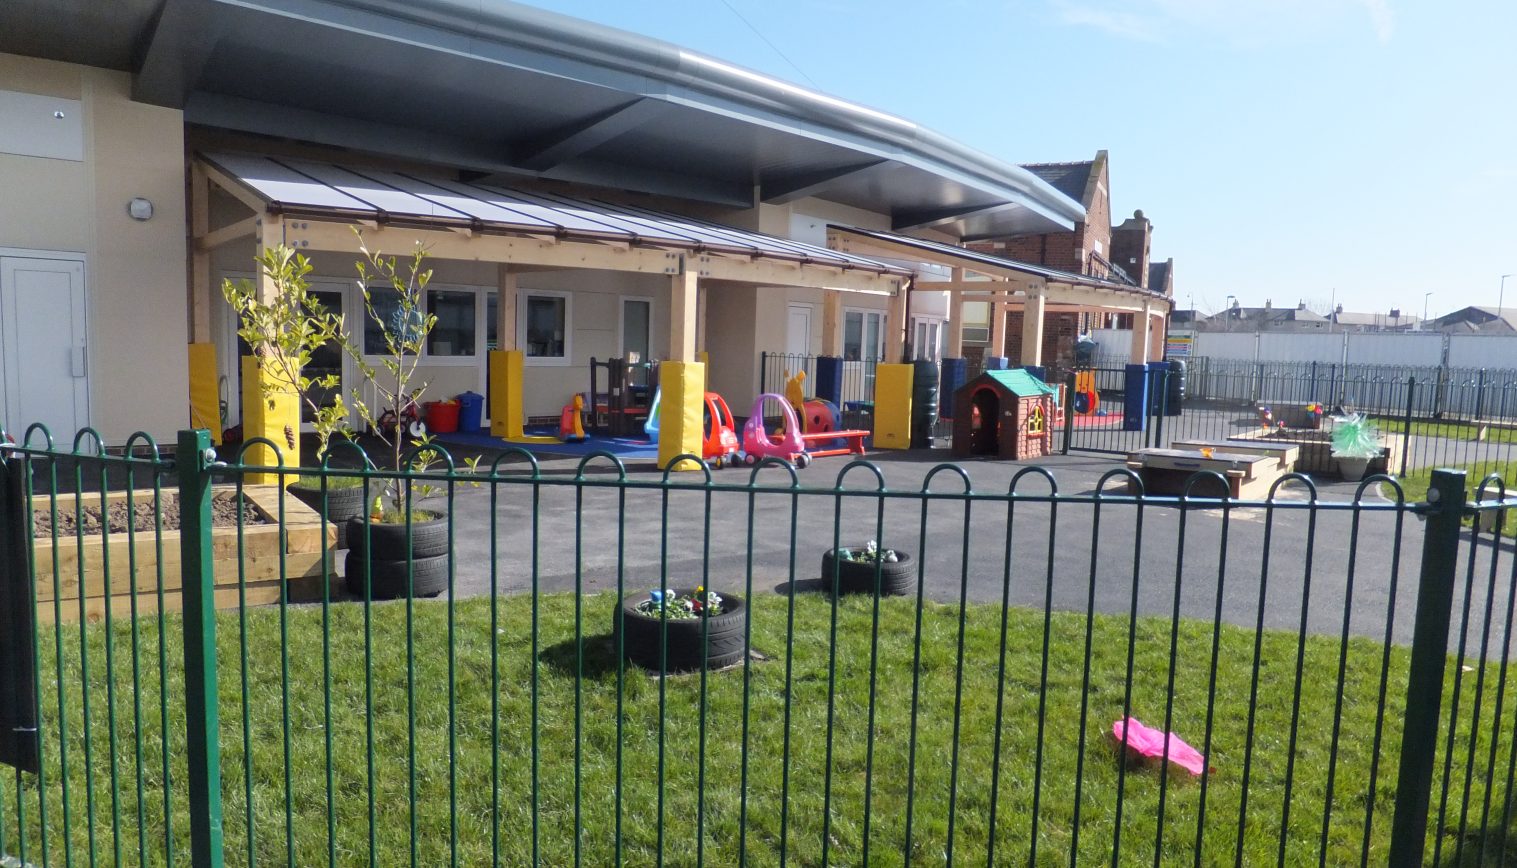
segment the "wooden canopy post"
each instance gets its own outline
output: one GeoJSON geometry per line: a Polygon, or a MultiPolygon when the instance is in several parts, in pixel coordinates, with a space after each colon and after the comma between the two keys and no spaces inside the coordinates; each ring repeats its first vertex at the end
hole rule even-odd
{"type": "Polygon", "coordinates": [[[1140,313],[1135,313],[1132,332],[1130,356],[1130,364],[1145,364],[1149,359],[1151,343],[1151,328],[1152,304],[1144,302],[1140,313]]]}
{"type": "MultiPolygon", "coordinates": [[[[947,339],[944,354],[944,358],[961,358],[963,354],[963,337],[964,299],[962,293],[951,293],[949,299],[949,318],[947,339]]],[[[954,266],[951,271],[952,282],[956,284],[962,283],[964,279],[964,271],[963,267],[954,266]]]]}
{"type": "Polygon", "coordinates": [[[1042,287],[1034,288],[1030,287],[1026,290],[1022,325],[1020,365],[1041,367],[1042,363],[1041,354],[1043,339],[1046,298],[1042,287]]]}
{"type": "Polygon", "coordinates": [[[701,455],[703,448],[703,416],[705,385],[705,366],[697,360],[697,313],[700,276],[687,259],[670,279],[670,310],[668,358],[661,363],[659,374],[660,397],[658,457],[660,467],[673,470],[697,470],[701,466],[691,461],[674,461],[680,455],[701,455]]]}
{"type": "Polygon", "coordinates": [[[1006,324],[1007,310],[1003,299],[1005,295],[1003,291],[995,291],[990,302],[990,356],[1005,357],[1006,339],[1006,324]]]}
{"type": "Polygon", "coordinates": [[[887,329],[884,359],[888,363],[896,363],[905,361],[905,341],[907,322],[907,301],[909,290],[909,284],[900,288],[890,299],[887,311],[887,329]]]}
{"type": "Polygon", "coordinates": [[[824,289],[822,329],[822,355],[829,357],[840,357],[842,342],[842,292],[824,289]]]}

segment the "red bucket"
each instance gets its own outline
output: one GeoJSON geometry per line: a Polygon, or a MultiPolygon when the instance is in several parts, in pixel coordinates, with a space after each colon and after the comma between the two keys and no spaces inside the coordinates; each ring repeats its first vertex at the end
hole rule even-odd
{"type": "Polygon", "coordinates": [[[426,422],[429,430],[434,433],[452,433],[458,430],[460,406],[459,402],[455,400],[446,400],[426,403],[426,422]]]}

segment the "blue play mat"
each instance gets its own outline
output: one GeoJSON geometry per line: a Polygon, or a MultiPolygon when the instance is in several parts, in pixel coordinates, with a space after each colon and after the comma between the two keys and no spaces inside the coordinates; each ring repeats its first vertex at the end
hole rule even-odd
{"type": "MultiPolygon", "coordinates": [[[[591,435],[587,440],[577,443],[541,443],[515,444],[489,434],[488,429],[480,429],[472,433],[462,431],[434,435],[434,439],[444,444],[454,444],[479,448],[504,449],[515,447],[523,448],[535,454],[539,453],[562,456],[583,456],[598,452],[608,452],[622,459],[657,459],[657,445],[646,438],[619,438],[591,435]]],[[[524,433],[537,436],[554,436],[557,432],[557,426],[528,426],[524,433]]]]}

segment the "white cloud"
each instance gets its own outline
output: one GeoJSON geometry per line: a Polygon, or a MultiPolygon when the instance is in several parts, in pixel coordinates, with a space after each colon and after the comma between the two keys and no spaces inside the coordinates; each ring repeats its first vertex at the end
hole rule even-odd
{"type": "Polygon", "coordinates": [[[1248,39],[1261,32],[1279,28],[1293,30],[1318,26],[1321,20],[1336,13],[1350,12],[1357,16],[1364,15],[1377,38],[1382,42],[1390,41],[1394,30],[1395,18],[1389,0],[1052,0],[1052,6],[1063,23],[1076,26],[1089,26],[1120,37],[1143,41],[1160,41],[1179,27],[1196,28],[1248,39]]]}

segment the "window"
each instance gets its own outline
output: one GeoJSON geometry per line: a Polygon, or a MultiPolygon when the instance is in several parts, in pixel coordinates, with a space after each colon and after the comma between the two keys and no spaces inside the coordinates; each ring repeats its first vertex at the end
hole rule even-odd
{"type": "Polygon", "coordinates": [[[568,293],[553,293],[542,291],[521,291],[519,313],[519,343],[529,363],[544,365],[570,365],[570,302],[568,293]]]}
{"type": "Polygon", "coordinates": [[[990,339],[990,306],[988,302],[982,301],[966,301],[962,303],[961,315],[963,319],[962,337],[963,341],[971,343],[988,343],[990,339]]]}
{"type": "Polygon", "coordinates": [[[476,295],[473,291],[429,290],[427,294],[427,312],[437,318],[427,342],[427,355],[435,357],[472,357],[476,355],[476,295]]]}
{"type": "Polygon", "coordinates": [[[942,321],[934,319],[914,318],[913,339],[913,351],[915,360],[938,361],[940,353],[940,338],[942,321]]]}
{"type": "Polygon", "coordinates": [[[883,357],[883,325],[884,313],[877,311],[846,310],[844,320],[844,330],[843,351],[845,361],[877,360],[883,357]]]}
{"type": "Polygon", "coordinates": [[[623,298],[621,304],[621,355],[628,363],[651,362],[650,352],[651,346],[650,328],[651,316],[651,300],[638,298],[623,298]]]}
{"type": "Polygon", "coordinates": [[[408,333],[414,335],[421,327],[422,311],[412,310],[409,328],[402,320],[402,311],[399,293],[391,286],[370,287],[371,305],[373,309],[373,315],[364,310],[364,329],[363,352],[368,355],[389,355],[383,331],[375,318],[376,315],[398,339],[404,339],[408,333]]]}

